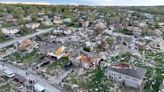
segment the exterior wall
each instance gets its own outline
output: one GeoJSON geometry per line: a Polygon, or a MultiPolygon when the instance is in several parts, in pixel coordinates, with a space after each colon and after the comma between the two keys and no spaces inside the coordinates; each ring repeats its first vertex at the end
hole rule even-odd
{"type": "Polygon", "coordinates": [[[142,80],[129,76],[119,73],[109,70],[106,70],[106,75],[108,78],[112,78],[114,80],[118,82],[123,82],[128,86],[134,87],[135,88],[139,88],[142,82],[142,80]]]}

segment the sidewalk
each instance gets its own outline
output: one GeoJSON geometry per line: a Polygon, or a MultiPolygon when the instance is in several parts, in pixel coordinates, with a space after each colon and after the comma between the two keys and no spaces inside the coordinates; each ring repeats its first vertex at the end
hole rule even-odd
{"type": "Polygon", "coordinates": [[[45,89],[49,92],[61,92],[61,91],[53,86],[49,83],[48,82],[48,81],[44,79],[39,76],[35,75],[31,73],[26,70],[22,70],[22,69],[16,67],[9,64],[0,62],[0,70],[3,71],[4,69],[8,69],[11,70],[16,73],[20,75],[25,77],[27,81],[28,80],[31,79],[29,80],[34,80],[38,83],[45,87],[45,89]],[[26,72],[30,73],[29,74],[27,77],[26,72]],[[4,66],[1,65],[4,64],[4,66]]]}

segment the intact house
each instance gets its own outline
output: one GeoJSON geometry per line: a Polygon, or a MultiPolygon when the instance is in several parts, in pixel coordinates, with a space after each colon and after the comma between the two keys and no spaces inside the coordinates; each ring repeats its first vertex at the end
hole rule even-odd
{"type": "Polygon", "coordinates": [[[54,24],[50,21],[52,20],[44,20],[46,21],[43,21],[40,23],[46,26],[50,26],[54,24]]]}
{"type": "Polygon", "coordinates": [[[17,27],[9,27],[7,28],[2,28],[1,30],[3,34],[8,35],[13,35],[19,32],[21,30],[17,27]]]}
{"type": "Polygon", "coordinates": [[[146,72],[146,70],[142,68],[133,68],[131,67],[127,64],[114,64],[116,65],[112,65],[106,68],[105,73],[105,74],[107,77],[112,79],[115,80],[115,81],[127,86],[132,87],[137,89],[141,89],[141,88],[143,84],[143,79],[146,72]]]}

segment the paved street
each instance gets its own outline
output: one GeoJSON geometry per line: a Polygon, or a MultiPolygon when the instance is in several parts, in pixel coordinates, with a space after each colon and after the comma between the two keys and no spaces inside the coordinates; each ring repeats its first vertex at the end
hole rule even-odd
{"type": "Polygon", "coordinates": [[[28,39],[34,37],[34,36],[43,34],[53,30],[55,28],[50,28],[48,29],[37,29],[38,32],[24,36],[17,38],[14,39],[3,43],[0,43],[0,49],[11,45],[15,43],[20,41],[21,40],[28,39]]]}
{"type": "Polygon", "coordinates": [[[24,70],[11,65],[6,63],[4,63],[4,67],[2,66],[2,62],[0,62],[0,70],[7,69],[8,69],[17,73],[18,74],[22,75],[23,76],[28,80],[31,79],[29,80],[34,80],[38,83],[44,87],[45,87],[45,89],[49,92],[61,92],[61,91],[53,86],[49,83],[48,82],[48,81],[44,79],[37,75],[31,74],[33,73],[27,72],[29,73],[28,77],[26,74],[27,70],[24,70]]]}

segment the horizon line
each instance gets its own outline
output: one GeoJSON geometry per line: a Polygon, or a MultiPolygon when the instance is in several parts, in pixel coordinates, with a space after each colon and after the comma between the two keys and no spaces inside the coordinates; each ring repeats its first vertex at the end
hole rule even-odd
{"type": "Polygon", "coordinates": [[[11,1],[8,2],[0,1],[0,4],[16,4],[29,5],[69,5],[80,6],[84,6],[82,5],[87,6],[105,6],[103,7],[110,6],[118,6],[122,7],[120,6],[124,7],[137,6],[164,6],[164,5],[93,5],[81,4],[74,3],[76,4],[73,3],[72,5],[72,3],[68,4],[57,3],[59,4],[51,3],[51,4],[47,2],[9,2],[11,1]]]}

